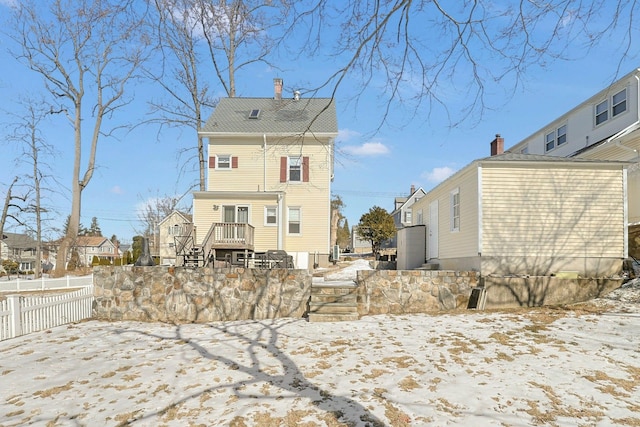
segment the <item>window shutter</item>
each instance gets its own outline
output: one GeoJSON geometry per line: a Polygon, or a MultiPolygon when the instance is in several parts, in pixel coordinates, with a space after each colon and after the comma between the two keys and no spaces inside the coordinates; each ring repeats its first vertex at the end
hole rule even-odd
{"type": "Polygon", "coordinates": [[[215,156],[211,156],[210,158],[209,156],[209,168],[211,169],[215,169],[215,156]]]}
{"type": "Polygon", "coordinates": [[[232,157],[232,168],[238,168],[238,157],[232,157]]]}
{"type": "Polygon", "coordinates": [[[302,163],[303,177],[303,182],[309,182],[309,157],[303,157],[302,163]]]}
{"type": "Polygon", "coordinates": [[[280,182],[286,182],[287,178],[287,157],[281,157],[280,166],[280,182]]]}

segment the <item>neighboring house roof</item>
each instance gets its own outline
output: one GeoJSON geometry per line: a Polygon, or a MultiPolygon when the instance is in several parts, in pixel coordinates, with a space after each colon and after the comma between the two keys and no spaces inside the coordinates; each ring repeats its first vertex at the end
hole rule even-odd
{"type": "Polygon", "coordinates": [[[97,247],[101,246],[104,242],[110,240],[105,237],[101,236],[78,236],[76,240],[76,246],[85,247],[97,247]]]}
{"type": "Polygon", "coordinates": [[[10,248],[23,249],[30,249],[35,248],[37,242],[31,237],[26,234],[10,233],[4,233],[4,237],[3,242],[6,246],[10,248]]]}
{"type": "Polygon", "coordinates": [[[409,197],[403,198],[395,198],[396,208],[392,213],[393,214],[399,211],[407,205],[415,203],[415,198],[417,197],[421,198],[427,193],[420,187],[412,193],[409,197]]]}
{"type": "Polygon", "coordinates": [[[193,218],[191,214],[188,214],[180,211],[174,210],[168,215],[159,222],[159,226],[173,217],[173,216],[177,215],[181,217],[184,221],[189,223],[193,222],[193,218]]]}
{"type": "Polygon", "coordinates": [[[611,160],[605,160],[589,159],[577,157],[563,157],[544,155],[531,154],[513,153],[506,150],[504,153],[499,155],[486,157],[481,159],[479,159],[472,163],[480,162],[484,163],[489,162],[540,162],[563,163],[571,164],[582,163],[605,164],[607,163],[612,164],[632,164],[630,162],[611,160]]]}
{"type": "Polygon", "coordinates": [[[324,133],[337,134],[338,130],[335,102],[331,98],[287,99],[278,100],[271,98],[221,98],[200,134],[205,136],[209,134],[273,134],[284,135],[300,134],[308,132],[315,134],[324,133]],[[251,113],[257,111],[254,118],[250,118],[251,113]]]}
{"type": "Polygon", "coordinates": [[[561,157],[545,155],[514,153],[506,151],[504,153],[475,160],[462,168],[445,180],[429,191],[429,193],[435,190],[439,187],[457,178],[462,173],[468,169],[479,165],[491,163],[532,163],[563,164],[567,165],[572,164],[600,164],[623,165],[627,166],[632,164],[632,162],[613,160],[606,160],[588,159],[577,157],[561,157]]]}

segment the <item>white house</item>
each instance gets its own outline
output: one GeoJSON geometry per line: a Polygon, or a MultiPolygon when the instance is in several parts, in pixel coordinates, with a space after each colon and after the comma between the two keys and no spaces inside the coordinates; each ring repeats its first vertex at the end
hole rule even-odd
{"type": "MultiPolygon", "coordinates": [[[[640,231],[640,169],[639,165],[640,135],[640,69],[636,69],[544,126],[509,149],[512,153],[546,154],[550,156],[569,157],[578,157],[599,160],[620,160],[630,162],[627,179],[628,225],[633,233],[640,231]]],[[[635,248],[635,257],[640,256],[640,252],[635,248]]]]}

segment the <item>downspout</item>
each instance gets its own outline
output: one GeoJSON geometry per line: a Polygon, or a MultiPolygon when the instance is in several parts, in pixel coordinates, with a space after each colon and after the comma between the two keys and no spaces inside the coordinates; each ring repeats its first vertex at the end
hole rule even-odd
{"type": "Polygon", "coordinates": [[[266,134],[263,134],[263,143],[264,141],[263,148],[263,191],[266,191],[266,182],[267,178],[266,173],[266,161],[267,147],[267,143],[266,134]]]}
{"type": "Polygon", "coordinates": [[[283,247],[283,220],[284,214],[283,209],[283,205],[282,201],[283,197],[282,193],[279,193],[277,197],[278,212],[277,215],[277,249],[282,251],[283,247]]]}

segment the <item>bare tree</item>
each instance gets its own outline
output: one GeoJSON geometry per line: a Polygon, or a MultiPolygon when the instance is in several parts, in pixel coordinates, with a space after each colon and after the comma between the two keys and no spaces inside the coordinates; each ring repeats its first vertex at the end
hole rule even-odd
{"type": "Polygon", "coordinates": [[[333,72],[313,90],[328,88],[335,95],[349,81],[356,105],[366,87],[378,89],[383,106],[378,127],[387,121],[392,112],[403,111],[402,120],[408,122],[427,107],[430,113],[437,107],[446,112],[451,126],[463,120],[479,120],[487,107],[487,94],[497,91],[503,92],[506,100],[522,82],[527,70],[533,67],[541,67],[553,60],[581,58],[600,42],[606,43],[614,58],[622,58],[631,53],[632,40],[635,34],[634,24],[640,4],[635,0],[604,1],[562,0],[503,2],[488,0],[469,0],[450,2],[439,0],[343,1],[314,0],[297,2],[293,13],[297,25],[288,29],[290,35],[306,29],[306,37],[297,37],[298,44],[288,44],[291,54],[317,55],[336,64],[333,72]],[[615,47],[608,44],[605,37],[617,32],[615,47]],[[327,49],[331,49],[330,58],[325,57],[327,49]],[[354,80],[361,84],[353,88],[354,80]]]}
{"type": "Polygon", "coordinates": [[[3,233],[5,224],[7,218],[10,218],[20,225],[25,225],[21,219],[14,214],[9,212],[10,209],[16,209],[20,212],[24,211],[24,207],[14,202],[15,200],[19,200],[26,203],[27,196],[17,196],[12,193],[14,185],[19,181],[19,177],[15,177],[11,184],[8,187],[3,206],[2,214],[0,218],[0,240],[4,239],[3,238],[3,233]]]}
{"type": "Polygon", "coordinates": [[[138,213],[138,218],[144,229],[137,229],[135,230],[138,235],[149,238],[153,246],[153,255],[157,255],[158,247],[159,243],[158,228],[159,223],[176,209],[179,203],[184,196],[159,196],[148,199],[143,202],[143,207],[138,213]]]}
{"type": "MultiPolygon", "coordinates": [[[[243,69],[260,62],[273,66],[268,59],[280,39],[270,36],[271,30],[280,25],[286,20],[290,0],[283,0],[276,3],[259,1],[191,0],[153,0],[159,17],[152,17],[152,25],[156,28],[162,61],[159,74],[155,69],[151,73],[155,81],[162,86],[170,99],[152,101],[152,111],[159,114],[154,120],[172,126],[186,126],[199,132],[206,118],[204,114],[215,105],[210,84],[211,76],[215,75],[215,80],[229,97],[236,97],[236,75],[243,69]]],[[[197,155],[191,156],[192,149],[185,149],[179,154],[188,156],[183,169],[197,157],[199,173],[199,190],[206,191],[205,179],[206,165],[204,141],[198,135],[197,155]]]]}
{"type": "MultiPolygon", "coordinates": [[[[13,128],[7,140],[20,144],[22,151],[17,161],[26,163],[31,170],[26,179],[31,182],[28,186],[33,192],[33,200],[24,210],[35,214],[36,255],[35,277],[40,277],[41,273],[42,249],[44,214],[49,210],[44,208],[42,202],[42,195],[43,185],[45,181],[54,179],[50,172],[50,165],[43,159],[52,159],[55,154],[54,147],[45,141],[42,135],[42,125],[47,115],[53,112],[44,101],[25,98],[20,103],[24,107],[20,114],[10,113],[17,120],[11,127],[13,128]]],[[[54,193],[55,189],[47,188],[48,193],[54,193]]]]}
{"type": "Polygon", "coordinates": [[[74,162],[71,184],[72,198],[70,224],[58,251],[55,273],[61,273],[65,267],[68,249],[77,236],[80,220],[82,191],[90,183],[96,164],[96,155],[98,143],[101,137],[110,135],[114,129],[107,130],[105,123],[122,107],[131,100],[126,96],[126,86],[136,78],[136,73],[145,58],[148,40],[142,30],[139,5],[132,1],[98,0],[56,0],[44,3],[25,0],[14,8],[12,36],[19,46],[19,51],[13,54],[42,77],[54,103],[59,104],[61,110],[65,111],[73,130],[74,162]],[[91,132],[88,138],[83,135],[83,130],[88,128],[91,132]],[[81,173],[83,159],[87,163],[81,173]]]}

